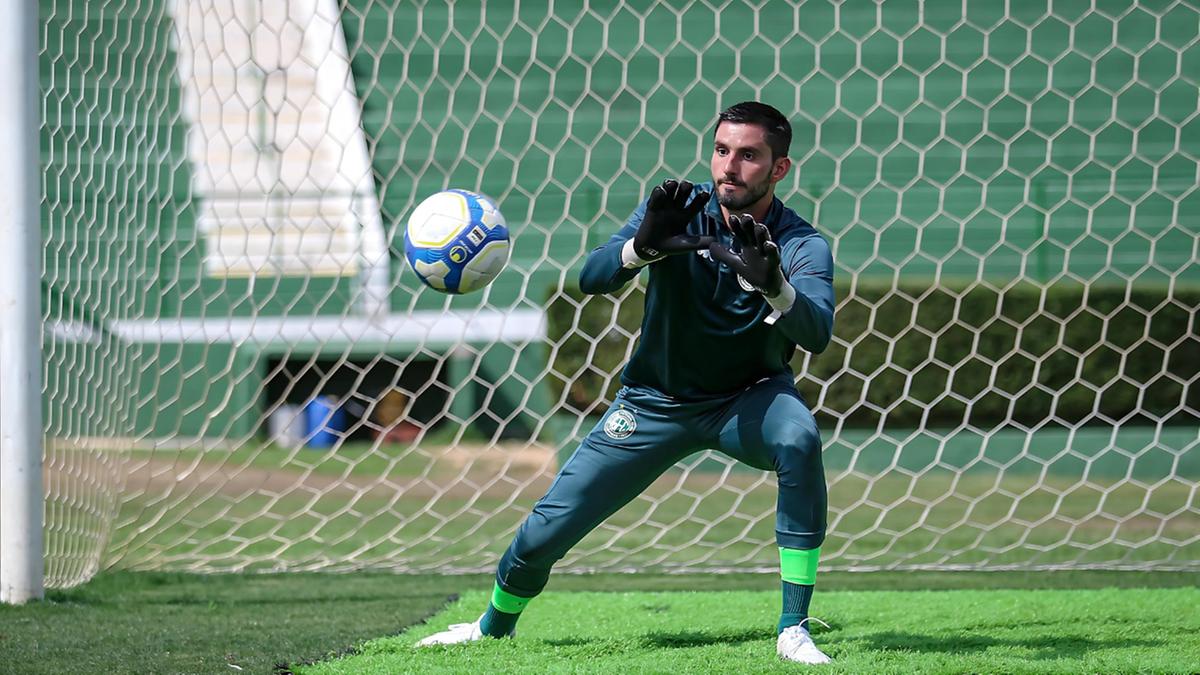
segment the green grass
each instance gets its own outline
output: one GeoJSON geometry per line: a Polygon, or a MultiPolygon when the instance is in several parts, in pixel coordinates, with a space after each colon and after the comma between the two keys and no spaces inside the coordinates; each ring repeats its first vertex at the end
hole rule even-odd
{"type": "Polygon", "coordinates": [[[256,673],[270,672],[276,663],[323,656],[368,638],[391,633],[439,608],[462,580],[431,577],[340,576],[333,584],[320,575],[255,576],[251,577],[120,573],[103,575],[76,590],[48,592],[47,601],[19,607],[0,605],[0,673],[233,673],[230,663],[256,673]]]}
{"type": "MultiPolygon", "coordinates": [[[[836,661],[823,672],[922,673],[998,672],[1015,673],[1124,672],[1189,673],[1200,667],[1200,589],[1170,590],[970,590],[923,592],[877,591],[820,593],[813,609],[830,627],[813,630],[819,643],[836,661]]],[[[299,675],[320,675],[416,672],[794,672],[795,666],[776,661],[774,643],[778,593],[758,591],[602,593],[549,592],[538,598],[523,616],[518,639],[416,650],[412,643],[449,623],[473,620],[487,601],[484,592],[471,592],[428,622],[400,635],[369,641],[353,654],[294,670],[299,675]]]]}
{"type": "MultiPolygon", "coordinates": [[[[46,601],[17,607],[0,604],[0,674],[84,673],[234,673],[230,663],[249,673],[270,673],[276,665],[309,663],[347,652],[368,641],[394,635],[442,610],[456,593],[470,592],[473,599],[453,611],[477,613],[483,592],[490,586],[490,575],[395,575],[386,573],[243,575],[198,575],[174,573],[106,572],[79,588],[48,592],[46,601]]],[[[863,630],[876,619],[834,611],[845,598],[877,597],[884,590],[903,607],[911,598],[942,597],[947,589],[973,589],[974,596],[992,597],[980,589],[1037,589],[1170,588],[1195,604],[1195,573],[1073,572],[1025,573],[822,573],[814,609],[840,631],[863,630]]],[[[523,639],[549,639],[537,626],[555,597],[586,597],[573,591],[618,594],[716,589],[749,591],[766,599],[754,611],[772,621],[778,577],[772,574],[682,575],[646,574],[555,575],[545,599],[538,599],[521,628],[523,639]]],[[[880,632],[925,632],[910,621],[900,621],[880,632]]],[[[821,641],[832,649],[851,633],[830,631],[821,641]]],[[[673,608],[688,607],[685,593],[668,594],[673,608]]],[[[446,622],[447,616],[413,628],[412,636],[446,622]]],[[[1124,618],[1136,628],[1139,608],[1128,605],[1124,618]]],[[[769,656],[756,651],[746,664],[771,663],[769,656]]],[[[1196,613],[1186,610],[1177,614],[1181,620],[1196,613]]],[[[674,617],[678,608],[655,616],[674,617]]],[[[748,630],[762,630],[754,618],[748,630]]],[[[665,623],[654,630],[669,631],[665,623]]],[[[1179,644],[1181,655],[1189,645],[1179,644]]]]}

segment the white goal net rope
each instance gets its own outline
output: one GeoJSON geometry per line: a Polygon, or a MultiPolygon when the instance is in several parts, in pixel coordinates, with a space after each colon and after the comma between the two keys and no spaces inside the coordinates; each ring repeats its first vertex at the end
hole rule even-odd
{"type": "MultiPolygon", "coordinates": [[[[1095,3],[743,2],[486,3],[305,0],[290,3],[53,0],[39,4],[42,107],[47,584],[71,586],[104,569],[490,571],[523,517],[609,401],[640,324],[640,286],[612,298],[585,298],[572,286],[586,253],[611,235],[652,185],[670,176],[706,181],[712,123],[721,108],[746,98],[772,102],[794,121],[793,168],[778,194],[824,234],[834,248],[839,306],[833,346],[824,355],[797,355],[798,385],[821,423],[830,500],[825,569],[1200,569],[1200,342],[1198,329],[1200,10],[1194,2],[1095,3]],[[422,287],[402,258],[404,216],[427,194],[453,186],[495,198],[513,231],[513,260],[491,287],[452,298],[422,287]]],[[[774,477],[707,451],[682,462],[573,549],[560,569],[701,571],[774,569],[774,477]]]]}

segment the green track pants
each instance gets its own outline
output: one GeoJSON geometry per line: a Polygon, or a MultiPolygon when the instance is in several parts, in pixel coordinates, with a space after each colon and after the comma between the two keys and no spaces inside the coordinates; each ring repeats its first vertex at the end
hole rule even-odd
{"type": "Polygon", "coordinates": [[[820,546],[825,537],[827,500],[819,432],[812,414],[798,393],[789,374],[764,380],[732,396],[696,402],[674,400],[648,388],[622,387],[613,405],[565,464],[544,497],[537,502],[498,565],[497,580],[502,590],[520,597],[535,597],[544,587],[554,564],[600,523],[637,496],[676,462],[700,450],[714,448],[752,467],[776,472],[778,479],[776,538],[779,547],[808,550],[820,546]]]}

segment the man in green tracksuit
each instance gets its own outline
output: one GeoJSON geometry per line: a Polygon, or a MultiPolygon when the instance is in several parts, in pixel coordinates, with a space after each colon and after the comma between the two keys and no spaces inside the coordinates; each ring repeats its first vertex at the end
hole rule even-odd
{"type": "Polygon", "coordinates": [[[607,413],[562,468],[546,495],[537,502],[499,563],[492,601],[479,622],[456,625],[419,643],[446,644],[511,635],[524,605],[544,589],[551,569],[580,539],[637,495],[676,462],[697,451],[713,447],[753,467],[776,472],[778,479],[776,538],[780,550],[783,603],[776,650],[782,658],[807,664],[830,661],[812,642],[805,625],[826,525],[826,487],[821,457],[821,440],[813,416],[796,389],[789,363],[796,346],[817,354],[830,343],[833,323],[832,257],[828,244],[812,226],[774,197],[774,187],[789,171],[790,122],[777,110],[759,102],[744,102],[723,110],[716,125],[711,165],[713,182],[696,186],[672,179],[655,188],[610,242],[590,252],[579,278],[582,291],[595,294],[616,292],[648,266],[649,274],[640,342],[622,374],[623,387],[607,413]]]}

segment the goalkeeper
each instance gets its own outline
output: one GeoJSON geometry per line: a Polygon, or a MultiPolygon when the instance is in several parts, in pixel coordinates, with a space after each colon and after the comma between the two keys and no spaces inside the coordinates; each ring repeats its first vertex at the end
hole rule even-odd
{"type": "Polygon", "coordinates": [[[524,606],[545,588],[552,566],[591,530],[635,497],[676,462],[697,451],[713,447],[752,467],[775,472],[778,478],[776,536],[781,562],[782,610],[778,624],[777,653],[786,660],[812,664],[830,661],[812,642],[805,625],[826,526],[826,492],[820,436],[814,418],[797,391],[789,362],[797,346],[815,354],[824,350],[831,338],[834,307],[831,251],[816,229],[774,197],[775,185],[789,173],[790,123],[778,110],[759,102],[741,102],[719,113],[711,158],[712,183],[695,186],[683,180],[668,180],[656,187],[611,240],[590,253],[581,272],[580,287],[587,294],[615,293],[647,266],[649,274],[640,342],[622,374],[622,386],[611,408],[578,448],[520,528],[500,562],[491,602],[474,624],[456,624],[418,644],[446,644],[512,635],[524,606]]]}

